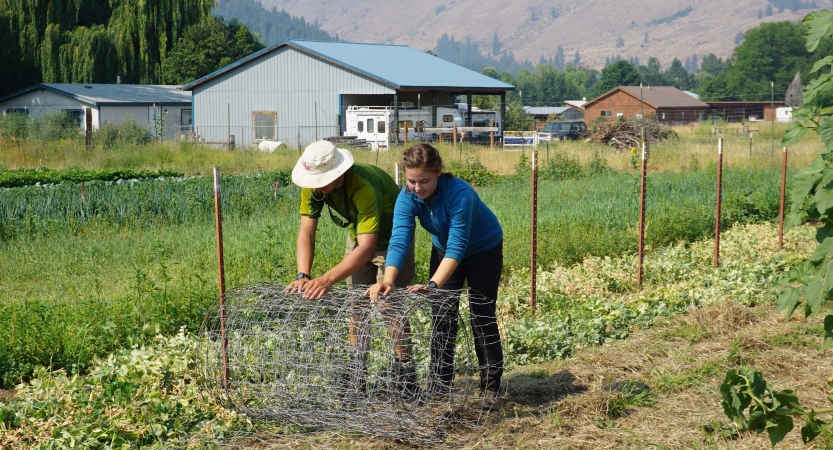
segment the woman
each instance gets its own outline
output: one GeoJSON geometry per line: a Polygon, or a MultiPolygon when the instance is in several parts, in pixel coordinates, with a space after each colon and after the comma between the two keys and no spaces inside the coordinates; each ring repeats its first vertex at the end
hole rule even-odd
{"type": "MultiPolygon", "coordinates": [[[[472,187],[464,181],[442,172],[442,161],[438,151],[428,144],[417,144],[404,151],[404,171],[407,183],[399,195],[395,204],[393,230],[389,245],[383,281],[368,289],[368,294],[373,302],[381,295],[387,295],[392,291],[396,277],[404,263],[414,231],[416,217],[425,229],[432,234],[432,248],[430,262],[430,279],[426,285],[415,285],[408,288],[410,292],[430,292],[435,289],[456,291],[462,289],[465,280],[470,290],[471,323],[480,370],[480,386],[487,408],[500,408],[500,383],[503,370],[503,357],[496,316],[496,302],[503,264],[502,249],[503,231],[495,215],[481,200],[472,187]]],[[[431,353],[429,394],[442,396],[450,391],[454,375],[454,350],[457,331],[459,295],[444,300],[432,302],[433,330],[431,341],[431,353]]]]}

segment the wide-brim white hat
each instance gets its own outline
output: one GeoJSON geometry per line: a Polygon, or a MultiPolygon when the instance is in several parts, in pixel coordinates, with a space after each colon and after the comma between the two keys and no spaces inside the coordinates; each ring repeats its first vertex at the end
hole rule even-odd
{"type": "Polygon", "coordinates": [[[314,142],[307,147],[292,170],[292,182],[302,188],[310,188],[315,189],[323,187],[334,181],[348,170],[354,164],[354,158],[348,150],[339,148],[329,141],[324,140],[314,142]]]}

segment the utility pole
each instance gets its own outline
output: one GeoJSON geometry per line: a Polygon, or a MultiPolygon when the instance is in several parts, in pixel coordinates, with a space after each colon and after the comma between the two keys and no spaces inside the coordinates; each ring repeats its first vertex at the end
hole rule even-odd
{"type": "Polygon", "coordinates": [[[775,117],[776,115],[774,107],[774,81],[771,81],[771,115],[772,113],[771,122],[772,122],[771,127],[771,157],[774,156],[774,131],[775,117]]]}

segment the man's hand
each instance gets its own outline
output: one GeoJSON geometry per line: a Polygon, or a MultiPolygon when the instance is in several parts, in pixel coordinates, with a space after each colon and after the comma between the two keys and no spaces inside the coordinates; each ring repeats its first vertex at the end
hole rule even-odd
{"type": "Polygon", "coordinates": [[[285,287],[284,293],[299,293],[304,291],[304,286],[312,280],[306,278],[302,278],[292,282],[285,287]]]}
{"type": "Polygon", "coordinates": [[[364,295],[370,298],[371,303],[376,303],[380,296],[385,296],[389,295],[393,288],[392,284],[383,282],[372,285],[365,291],[364,295]]]}
{"type": "Polygon", "coordinates": [[[334,283],[324,276],[320,276],[307,282],[303,288],[303,297],[306,299],[321,299],[332,287],[334,283]]]}

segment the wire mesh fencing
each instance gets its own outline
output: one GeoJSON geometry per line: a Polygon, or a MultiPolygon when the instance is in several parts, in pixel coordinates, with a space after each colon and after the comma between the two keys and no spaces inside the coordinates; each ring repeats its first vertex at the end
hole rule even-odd
{"type": "Polygon", "coordinates": [[[474,427],[482,425],[490,409],[497,404],[484,390],[490,379],[501,378],[503,361],[484,356],[499,340],[499,325],[493,314],[473,317],[471,305],[489,304],[485,298],[471,291],[432,290],[427,293],[410,293],[400,288],[375,303],[365,296],[366,286],[335,287],[320,300],[306,300],[298,293],[285,293],[285,285],[262,283],[227,292],[225,296],[225,331],[228,378],[226,383],[219,305],[209,311],[201,331],[205,354],[205,371],[211,393],[224,405],[261,421],[309,429],[355,433],[392,438],[417,444],[435,444],[444,441],[451,430],[459,426],[474,427]]]}

